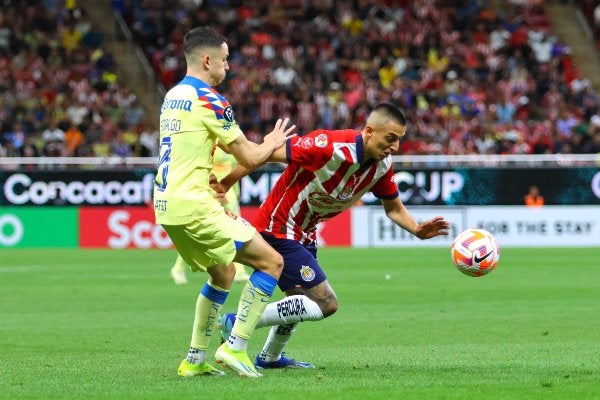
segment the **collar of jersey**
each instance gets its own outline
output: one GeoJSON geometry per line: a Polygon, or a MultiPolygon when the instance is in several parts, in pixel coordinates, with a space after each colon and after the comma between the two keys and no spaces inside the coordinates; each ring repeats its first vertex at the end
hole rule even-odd
{"type": "Polygon", "coordinates": [[[364,144],[363,139],[361,134],[360,133],[355,137],[356,141],[356,149],[357,161],[362,164],[365,160],[364,159],[364,144]]]}
{"type": "Polygon", "coordinates": [[[195,77],[190,76],[186,76],[177,84],[180,85],[188,85],[192,86],[196,88],[201,87],[210,87],[207,83],[200,79],[195,77]]]}
{"type": "Polygon", "coordinates": [[[356,150],[357,160],[360,164],[360,168],[361,170],[365,170],[375,163],[377,161],[373,158],[370,158],[366,160],[364,160],[364,145],[363,138],[361,134],[356,135],[356,150]]]}

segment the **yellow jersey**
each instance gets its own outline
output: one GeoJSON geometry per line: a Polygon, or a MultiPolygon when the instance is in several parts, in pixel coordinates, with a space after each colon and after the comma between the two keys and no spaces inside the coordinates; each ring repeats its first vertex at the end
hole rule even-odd
{"type": "Polygon", "coordinates": [[[242,133],[234,118],[232,107],[225,98],[217,92],[208,84],[197,78],[188,76],[167,92],[161,108],[160,117],[160,147],[158,165],[154,186],[154,209],[157,223],[168,225],[182,225],[198,219],[210,218],[212,214],[222,212],[222,206],[218,201],[208,183],[210,173],[213,168],[213,152],[217,142],[228,144],[238,138],[242,133]]]}

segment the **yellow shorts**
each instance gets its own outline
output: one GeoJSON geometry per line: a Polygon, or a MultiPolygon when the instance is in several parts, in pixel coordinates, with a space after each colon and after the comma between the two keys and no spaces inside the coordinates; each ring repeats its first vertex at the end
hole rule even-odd
{"type": "Polygon", "coordinates": [[[193,271],[205,271],[209,267],[216,265],[229,265],[233,260],[236,253],[235,241],[244,243],[250,241],[256,231],[254,227],[244,219],[224,210],[216,214],[212,214],[212,218],[197,220],[184,225],[162,225],[174,244],[178,252],[193,271]]]}

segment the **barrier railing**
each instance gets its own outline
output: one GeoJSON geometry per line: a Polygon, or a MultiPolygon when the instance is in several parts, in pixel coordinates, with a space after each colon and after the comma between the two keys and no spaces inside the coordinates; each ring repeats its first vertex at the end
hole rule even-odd
{"type": "MultiPolygon", "coordinates": [[[[519,167],[530,166],[539,167],[582,166],[595,167],[600,166],[600,154],[543,154],[539,155],[396,155],[392,156],[393,162],[406,167],[432,168],[453,167],[460,165],[487,167],[519,167]]],[[[115,156],[111,157],[0,157],[0,169],[13,170],[21,168],[60,169],[72,168],[77,169],[129,169],[138,167],[151,168],[156,167],[157,159],[153,157],[122,157],[115,156]]]]}

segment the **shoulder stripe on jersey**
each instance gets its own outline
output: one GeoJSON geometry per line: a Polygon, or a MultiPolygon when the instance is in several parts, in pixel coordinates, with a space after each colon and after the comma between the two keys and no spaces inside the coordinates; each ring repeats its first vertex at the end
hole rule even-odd
{"type": "Polygon", "coordinates": [[[224,119],[224,113],[225,109],[229,106],[229,104],[225,97],[221,95],[215,91],[211,88],[207,87],[197,88],[198,95],[198,99],[200,102],[202,107],[206,108],[214,112],[217,119],[224,119]]]}
{"type": "Polygon", "coordinates": [[[225,118],[224,113],[226,108],[230,106],[226,98],[215,90],[205,82],[197,78],[189,76],[185,76],[177,85],[188,85],[193,87],[196,91],[201,106],[214,112],[216,118],[220,120],[225,118]]]}

